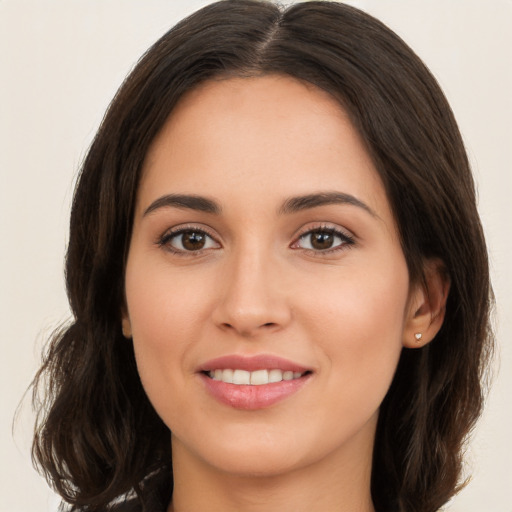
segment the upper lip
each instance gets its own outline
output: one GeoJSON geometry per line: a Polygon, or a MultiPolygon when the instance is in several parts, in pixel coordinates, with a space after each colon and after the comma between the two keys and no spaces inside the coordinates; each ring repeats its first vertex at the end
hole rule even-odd
{"type": "Polygon", "coordinates": [[[249,371],[254,371],[264,369],[279,369],[283,371],[290,371],[302,373],[313,370],[311,369],[292,361],[276,356],[268,354],[262,354],[251,356],[246,356],[233,354],[219,357],[208,361],[200,365],[198,371],[202,372],[206,372],[217,369],[239,369],[249,371]]]}

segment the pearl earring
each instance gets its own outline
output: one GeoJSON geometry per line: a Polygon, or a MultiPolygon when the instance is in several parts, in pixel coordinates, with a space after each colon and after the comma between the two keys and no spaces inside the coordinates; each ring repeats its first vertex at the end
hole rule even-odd
{"type": "Polygon", "coordinates": [[[416,343],[420,343],[422,338],[422,333],[415,333],[415,336],[414,334],[416,341],[416,343]]]}

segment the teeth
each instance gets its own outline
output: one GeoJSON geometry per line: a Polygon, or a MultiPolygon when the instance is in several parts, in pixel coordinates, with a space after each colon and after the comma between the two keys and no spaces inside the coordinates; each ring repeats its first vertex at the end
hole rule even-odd
{"type": "Polygon", "coordinates": [[[260,370],[251,372],[250,377],[250,381],[251,385],[259,385],[266,384],[270,381],[269,380],[268,370],[264,369],[265,370],[260,370]]]}
{"type": "Polygon", "coordinates": [[[234,370],[233,375],[233,384],[244,385],[246,385],[250,384],[250,379],[251,373],[247,371],[236,369],[238,370],[234,370]]]}
{"type": "Polygon", "coordinates": [[[218,380],[222,380],[227,383],[232,383],[234,378],[234,371],[230,369],[226,369],[224,370],[220,370],[221,374],[221,375],[218,380]]]}
{"type": "Polygon", "coordinates": [[[266,385],[264,384],[279,382],[283,380],[287,381],[300,378],[303,374],[301,372],[283,371],[279,369],[264,369],[251,372],[238,369],[216,369],[208,372],[208,375],[214,380],[241,385],[266,385]]]}
{"type": "Polygon", "coordinates": [[[273,369],[269,371],[269,383],[280,382],[283,378],[283,373],[281,370],[277,369],[273,369]]]}

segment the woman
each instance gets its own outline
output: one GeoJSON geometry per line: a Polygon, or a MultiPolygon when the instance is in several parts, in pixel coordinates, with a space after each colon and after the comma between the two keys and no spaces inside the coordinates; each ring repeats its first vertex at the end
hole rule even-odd
{"type": "Polygon", "coordinates": [[[339,3],[307,2],[283,9],[266,2],[236,0],[212,4],[178,24],[148,51],[117,93],[84,162],[74,200],[66,268],[73,323],[54,337],[39,377],[48,377],[48,413],[41,417],[34,444],[35,459],[64,499],[76,510],[106,510],[116,502],[119,510],[171,511],[196,510],[437,511],[460,486],[461,446],[480,412],[482,399],[480,380],[492,345],[488,321],[490,290],[485,242],[476,210],[473,183],[460,135],[446,100],[425,66],[397,36],[371,16],[339,3]]]}

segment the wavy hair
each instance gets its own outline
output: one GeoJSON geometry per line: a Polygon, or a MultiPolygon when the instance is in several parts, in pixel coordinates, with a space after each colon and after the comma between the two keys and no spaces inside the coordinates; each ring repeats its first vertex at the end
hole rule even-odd
{"type": "MultiPolygon", "coordinates": [[[[313,84],[331,94],[347,112],[366,145],[383,182],[396,220],[412,282],[422,280],[425,259],[435,257],[443,261],[451,282],[444,323],[436,338],[422,349],[403,349],[394,380],[380,410],[373,457],[371,492],[376,511],[434,512],[446,502],[460,487],[463,445],[482,409],[483,381],[493,342],[489,319],[492,296],[486,247],[476,205],[474,185],[464,146],[451,110],[435,79],[414,52],[390,29],[366,13],[338,2],[314,1],[283,7],[259,0],[224,0],[207,6],[177,24],[145,53],[115,96],[82,165],[73,200],[66,264],[67,291],[74,319],[52,335],[34,384],[38,417],[33,449],[35,463],[72,510],[94,511],[109,510],[110,505],[124,496],[136,494],[143,507],[150,506],[148,475],[172,474],[169,432],[148,401],[138,377],[132,345],[121,333],[121,314],[124,302],[124,267],[129,246],[137,187],[148,148],[183,94],[206,80],[282,73],[313,84]]],[[[163,501],[169,499],[173,488],[167,488],[163,501]]]]}

